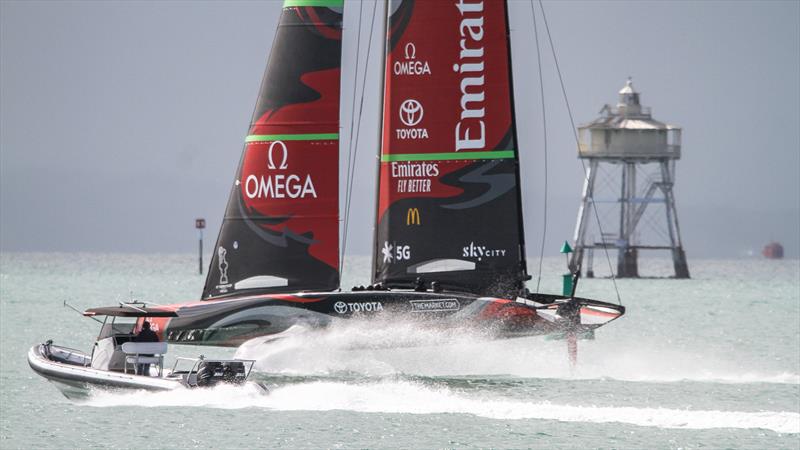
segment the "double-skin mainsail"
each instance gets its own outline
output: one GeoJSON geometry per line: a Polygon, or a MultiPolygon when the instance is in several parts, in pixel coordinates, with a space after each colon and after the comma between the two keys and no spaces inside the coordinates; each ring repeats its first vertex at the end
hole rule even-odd
{"type": "Polygon", "coordinates": [[[244,293],[266,293],[308,290],[333,290],[339,287],[338,179],[340,79],[342,40],[342,0],[286,0],[282,12],[243,152],[214,251],[203,293],[205,299],[244,293]]]}
{"type": "Polygon", "coordinates": [[[386,38],[383,117],[380,159],[373,280],[390,287],[412,287],[420,277],[425,282],[437,281],[442,288],[515,298],[527,280],[520,194],[519,163],[515,124],[506,2],[482,0],[436,1],[391,0],[386,38]]]}

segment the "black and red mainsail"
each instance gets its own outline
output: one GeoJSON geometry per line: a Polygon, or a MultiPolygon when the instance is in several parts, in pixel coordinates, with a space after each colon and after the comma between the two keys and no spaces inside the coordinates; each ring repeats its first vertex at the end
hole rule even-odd
{"type": "Polygon", "coordinates": [[[286,0],[270,55],[238,170],[234,182],[203,292],[203,299],[242,293],[262,293],[336,289],[339,285],[338,260],[338,187],[339,105],[342,32],[342,0],[286,0]]]}
{"type": "Polygon", "coordinates": [[[390,1],[387,26],[383,116],[373,280],[391,287],[410,287],[420,277],[426,282],[436,281],[443,287],[490,295],[516,295],[527,280],[520,199],[519,166],[514,114],[506,1],[500,0],[417,1],[390,1]]]}

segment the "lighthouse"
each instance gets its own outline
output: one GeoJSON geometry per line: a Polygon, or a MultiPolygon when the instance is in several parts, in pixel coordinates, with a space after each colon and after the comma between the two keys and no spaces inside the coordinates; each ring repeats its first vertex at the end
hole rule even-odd
{"type": "Polygon", "coordinates": [[[600,112],[600,117],[587,124],[579,126],[579,158],[585,161],[586,170],[574,238],[575,245],[570,264],[573,271],[584,269],[588,278],[593,276],[593,255],[595,249],[616,250],[617,262],[616,267],[617,277],[639,277],[638,256],[641,251],[668,251],[672,259],[675,278],[689,278],[689,271],[682,243],[674,193],[675,177],[675,164],[681,155],[681,128],[652,119],[651,109],[640,104],[640,93],[635,90],[629,77],[619,94],[617,106],[605,105],[600,112]]]}

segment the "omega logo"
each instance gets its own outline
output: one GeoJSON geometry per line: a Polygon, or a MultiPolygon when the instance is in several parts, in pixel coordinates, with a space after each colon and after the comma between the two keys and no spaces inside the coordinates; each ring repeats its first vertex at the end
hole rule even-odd
{"type": "Polygon", "coordinates": [[[407,42],[403,48],[404,59],[395,61],[392,66],[394,74],[400,76],[414,76],[431,75],[431,69],[429,63],[424,58],[421,60],[416,60],[416,45],[412,42],[407,42]]]}
{"type": "MultiPolygon", "coordinates": [[[[244,194],[251,199],[257,198],[262,199],[305,198],[310,197],[317,198],[316,190],[311,175],[307,173],[268,173],[261,174],[251,174],[246,177],[244,183],[244,194]]],[[[267,169],[272,170],[282,171],[288,169],[288,151],[286,145],[281,141],[275,141],[270,144],[267,154],[267,169]]]]}
{"type": "Polygon", "coordinates": [[[415,45],[411,42],[410,42],[405,45],[404,49],[405,53],[405,59],[410,60],[412,60],[416,58],[416,49],[415,45]]]}
{"type": "Polygon", "coordinates": [[[268,168],[273,170],[277,169],[280,170],[284,170],[288,168],[287,160],[288,158],[288,154],[286,146],[282,141],[275,141],[271,143],[268,152],[268,168]],[[282,158],[280,161],[280,165],[276,167],[273,152],[276,146],[279,146],[282,153],[282,158]]]}

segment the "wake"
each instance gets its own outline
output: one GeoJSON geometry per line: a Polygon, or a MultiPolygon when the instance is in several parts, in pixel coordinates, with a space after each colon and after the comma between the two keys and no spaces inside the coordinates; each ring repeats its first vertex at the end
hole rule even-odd
{"type": "Polygon", "coordinates": [[[800,433],[800,414],[795,411],[735,411],[626,406],[602,406],[556,403],[539,399],[525,399],[486,390],[465,391],[456,387],[405,377],[454,377],[477,376],[490,379],[508,377],[564,379],[616,379],[626,381],[661,382],[698,381],[731,383],[777,383],[800,384],[800,376],[792,373],[766,374],[739,370],[736,365],[707,355],[688,353],[650,346],[645,343],[613,345],[600,339],[580,342],[579,366],[572,371],[566,358],[566,342],[534,338],[494,340],[467,330],[439,330],[408,323],[350,323],[323,331],[294,327],[281,335],[251,340],[237,350],[236,357],[257,360],[256,369],[264,376],[283,380],[266,394],[251,383],[242,387],[220,386],[201,392],[185,390],[157,393],[98,393],[84,404],[93,407],[194,407],[227,409],[258,408],[271,411],[345,411],[392,414],[465,414],[500,420],[540,419],[566,422],[619,423],[645,427],[687,429],[763,429],[783,433],[800,433]]]}
{"type": "Polygon", "coordinates": [[[603,379],[637,382],[681,382],[685,381],[741,384],[758,383],[800,384],[800,374],[787,372],[762,372],[743,369],[738,361],[729,361],[707,354],[693,353],[666,348],[662,345],[637,342],[610,343],[601,339],[579,342],[579,362],[576,368],[570,367],[566,354],[566,343],[562,340],[548,340],[542,337],[494,340],[472,330],[440,330],[423,327],[415,323],[401,323],[369,324],[354,321],[326,330],[310,330],[300,327],[293,327],[279,336],[254,339],[237,348],[236,357],[256,360],[256,369],[261,372],[285,375],[327,375],[343,373],[358,373],[367,376],[417,375],[434,377],[485,376],[508,376],[528,378],[592,380],[603,379]]]}
{"type": "Polygon", "coordinates": [[[268,394],[262,394],[258,387],[247,385],[243,387],[221,386],[204,391],[202,395],[187,389],[160,393],[138,392],[120,394],[112,393],[99,393],[84,404],[94,407],[199,407],[229,409],[260,408],[276,411],[325,411],[342,410],[366,413],[423,414],[466,414],[500,420],[540,419],[566,422],[621,423],[645,427],[688,429],[711,429],[718,428],[771,430],[780,433],[800,433],[800,414],[793,412],[766,411],[753,412],[654,408],[578,406],[545,402],[528,402],[493,396],[467,396],[463,393],[446,387],[431,387],[408,381],[387,381],[364,383],[348,383],[319,381],[285,386],[274,389],[268,394]]]}

